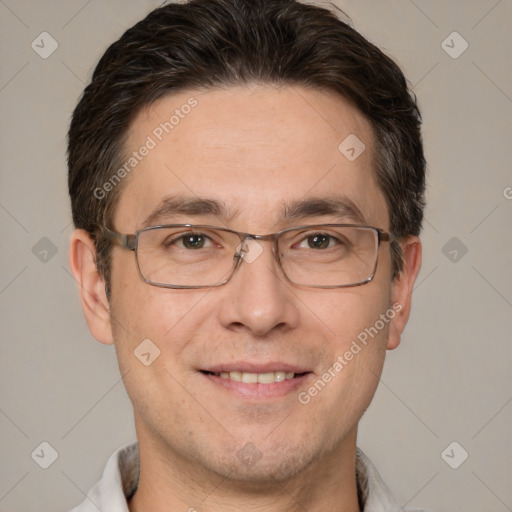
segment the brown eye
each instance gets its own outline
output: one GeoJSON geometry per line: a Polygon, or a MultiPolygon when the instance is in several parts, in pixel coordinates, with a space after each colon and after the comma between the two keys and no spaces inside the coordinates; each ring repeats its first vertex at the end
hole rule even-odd
{"type": "Polygon", "coordinates": [[[168,237],[165,241],[163,245],[168,248],[176,247],[180,249],[195,250],[199,249],[208,248],[212,242],[209,236],[201,233],[185,233],[178,236],[168,237]]]}
{"type": "Polygon", "coordinates": [[[298,249],[326,249],[331,248],[341,243],[339,239],[333,236],[326,233],[312,233],[303,238],[298,244],[298,249]]]}
{"type": "Polygon", "coordinates": [[[323,249],[329,247],[329,241],[331,237],[327,235],[323,234],[317,234],[315,235],[310,236],[307,238],[308,242],[308,246],[311,248],[318,248],[323,249]]]}
{"type": "Polygon", "coordinates": [[[203,248],[206,241],[206,237],[202,235],[198,234],[187,234],[180,237],[182,241],[184,247],[188,249],[194,249],[203,248]]]}

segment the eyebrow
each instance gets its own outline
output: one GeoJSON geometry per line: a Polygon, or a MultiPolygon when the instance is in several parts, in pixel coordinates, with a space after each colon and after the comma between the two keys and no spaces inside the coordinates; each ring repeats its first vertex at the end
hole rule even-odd
{"type": "MultiPolygon", "coordinates": [[[[142,228],[162,223],[173,216],[180,215],[194,217],[211,215],[228,220],[238,215],[241,211],[228,209],[224,203],[215,199],[183,196],[168,196],[162,200],[158,206],[142,221],[142,228]]],[[[313,217],[330,215],[345,220],[350,220],[357,224],[366,224],[366,219],[356,204],[350,199],[344,196],[331,196],[327,197],[312,197],[283,204],[282,213],[282,220],[291,221],[313,217]]]]}
{"type": "Polygon", "coordinates": [[[327,215],[350,220],[358,224],[366,224],[366,219],[356,204],[349,198],[342,196],[334,196],[330,197],[309,198],[293,202],[284,206],[284,211],[283,218],[287,220],[296,220],[309,217],[313,217],[327,215]]]}
{"type": "Polygon", "coordinates": [[[210,215],[225,218],[229,218],[236,215],[237,212],[229,212],[226,206],[218,200],[206,198],[199,198],[183,196],[170,196],[163,199],[156,209],[147,216],[142,223],[143,227],[161,223],[166,218],[172,217],[174,215],[198,216],[205,215],[210,215]]]}

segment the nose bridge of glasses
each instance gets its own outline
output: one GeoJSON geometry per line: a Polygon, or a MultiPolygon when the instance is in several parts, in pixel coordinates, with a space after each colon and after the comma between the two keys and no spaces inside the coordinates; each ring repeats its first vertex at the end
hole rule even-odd
{"type": "Polygon", "coordinates": [[[249,264],[253,262],[264,252],[264,244],[259,242],[268,242],[272,243],[272,257],[276,254],[275,248],[276,242],[276,234],[261,235],[246,233],[240,233],[240,242],[235,250],[234,259],[238,268],[242,260],[249,264]]]}

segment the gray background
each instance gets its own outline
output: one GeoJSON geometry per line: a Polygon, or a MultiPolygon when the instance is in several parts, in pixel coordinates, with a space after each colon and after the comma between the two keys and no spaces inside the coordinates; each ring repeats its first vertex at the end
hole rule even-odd
{"type": "MultiPolygon", "coordinates": [[[[361,423],[359,444],[371,458],[400,501],[440,511],[512,511],[512,385],[511,369],[512,267],[512,148],[511,1],[341,0],[336,3],[350,15],[357,29],[397,60],[417,92],[424,119],[424,138],[429,170],[428,205],[423,235],[424,261],[414,295],[412,315],[399,349],[389,353],[382,381],[374,401],[361,423]],[[463,48],[463,39],[449,35],[456,30],[470,46],[457,58],[451,58],[463,48]],[[459,465],[466,450],[470,457],[455,470],[446,464],[459,465]],[[443,461],[442,452],[454,441],[460,444],[447,450],[443,461]]],[[[0,305],[2,317],[1,398],[0,511],[65,511],[83,500],[84,494],[100,476],[107,458],[117,447],[134,439],[132,409],[120,379],[113,347],[100,345],[90,336],[83,318],[76,288],[67,266],[67,241],[72,229],[66,185],[65,138],[70,114],[100,55],[112,41],[159,2],[148,0],[74,0],[70,1],[0,0],[1,71],[0,104],[2,113],[0,213],[1,235],[0,305]],[[45,440],[58,452],[58,459],[47,469],[42,469],[30,455],[45,440]],[[44,60],[30,45],[45,30],[58,42],[58,49],[44,60]]],[[[48,38],[39,52],[51,49],[48,38]]]]}

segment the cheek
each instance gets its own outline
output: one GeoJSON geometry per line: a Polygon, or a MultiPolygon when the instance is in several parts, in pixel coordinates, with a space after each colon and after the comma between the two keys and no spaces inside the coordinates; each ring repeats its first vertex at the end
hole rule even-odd
{"type": "Polygon", "coordinates": [[[193,311],[196,329],[202,322],[200,308],[196,307],[205,292],[182,290],[177,291],[155,287],[142,282],[137,275],[135,280],[129,278],[112,291],[116,296],[111,309],[116,352],[119,366],[127,392],[139,415],[148,420],[154,425],[161,425],[171,431],[177,428],[182,420],[168,412],[180,409],[186,418],[185,411],[191,406],[183,389],[188,387],[190,372],[183,363],[183,355],[191,339],[191,331],[187,324],[188,315],[193,311]]]}
{"type": "MultiPolygon", "coordinates": [[[[303,318],[309,322],[316,322],[321,326],[331,348],[337,350],[342,350],[368,328],[372,327],[379,319],[381,314],[385,313],[390,307],[391,288],[375,280],[363,286],[336,290],[303,297],[302,302],[311,313],[303,318]]],[[[378,332],[382,331],[389,326],[389,321],[382,325],[379,321],[378,332]]]]}
{"type": "Polygon", "coordinates": [[[143,282],[139,275],[133,254],[128,252],[117,259],[112,268],[112,290],[111,309],[112,323],[116,348],[120,357],[125,359],[129,356],[133,357],[133,352],[142,341],[148,339],[152,341],[160,351],[171,358],[178,356],[185,346],[190,336],[187,332],[188,316],[193,311],[195,326],[200,325],[203,319],[201,314],[204,309],[199,306],[208,290],[176,290],[156,287],[143,282]]]}
{"type": "Polygon", "coordinates": [[[201,325],[203,319],[199,305],[205,292],[183,290],[177,291],[156,288],[144,283],[140,285],[131,286],[129,293],[124,294],[122,298],[113,304],[112,312],[120,327],[114,332],[116,341],[128,344],[133,349],[133,345],[149,337],[161,350],[178,355],[185,346],[191,335],[187,316],[193,312],[195,326],[201,325]]]}
{"type": "MultiPolygon", "coordinates": [[[[375,391],[380,375],[386,352],[386,346],[390,324],[395,313],[391,307],[388,289],[370,283],[363,288],[337,291],[318,308],[318,317],[323,320],[324,332],[324,349],[326,355],[320,378],[332,391],[325,394],[325,400],[341,400],[345,403],[361,404],[365,409],[375,391]]],[[[319,389],[324,384],[319,383],[319,389]]]]}

